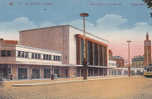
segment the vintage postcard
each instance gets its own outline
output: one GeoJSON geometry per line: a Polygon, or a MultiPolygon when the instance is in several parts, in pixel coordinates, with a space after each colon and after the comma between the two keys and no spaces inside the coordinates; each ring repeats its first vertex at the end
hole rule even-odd
{"type": "Polygon", "coordinates": [[[152,26],[152,0],[0,0],[0,99],[152,99],[152,59],[151,54],[152,26]]]}

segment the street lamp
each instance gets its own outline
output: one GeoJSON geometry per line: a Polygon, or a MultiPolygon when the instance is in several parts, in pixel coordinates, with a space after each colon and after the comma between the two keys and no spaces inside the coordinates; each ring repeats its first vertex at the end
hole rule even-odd
{"type": "Polygon", "coordinates": [[[80,16],[83,17],[83,33],[84,37],[83,38],[84,42],[84,46],[83,55],[84,53],[83,62],[84,67],[83,65],[84,68],[84,70],[83,73],[84,71],[83,78],[85,80],[87,80],[88,72],[87,59],[87,52],[86,54],[87,50],[86,43],[86,39],[85,34],[86,36],[85,27],[85,17],[88,17],[90,15],[87,13],[80,13],[80,16]]]}
{"type": "Polygon", "coordinates": [[[130,78],[130,44],[132,41],[131,40],[127,40],[128,46],[128,64],[129,62],[128,67],[128,75],[130,78]]]}

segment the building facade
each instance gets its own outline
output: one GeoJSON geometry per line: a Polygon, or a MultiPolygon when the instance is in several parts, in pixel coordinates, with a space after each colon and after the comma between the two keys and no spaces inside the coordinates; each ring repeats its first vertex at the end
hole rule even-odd
{"type": "Polygon", "coordinates": [[[149,36],[147,32],[146,36],[146,40],[144,42],[144,66],[146,66],[150,64],[151,64],[151,40],[149,40],[149,36]]]}
{"type": "MultiPolygon", "coordinates": [[[[84,47],[83,38],[84,38],[83,31],[70,25],[60,25],[62,26],[58,26],[43,28],[28,30],[20,31],[20,39],[19,37],[20,42],[19,43],[23,45],[33,46],[34,47],[43,48],[51,50],[56,50],[61,52],[63,56],[62,60],[62,64],[81,65],[83,64],[83,51],[84,47]]],[[[106,69],[108,65],[108,41],[105,40],[101,38],[90,33],[86,33],[85,39],[86,37],[87,55],[87,59],[89,67],[88,71],[89,75],[93,75],[94,74],[98,71],[99,72],[98,74],[102,75],[104,70],[105,72],[104,74],[106,75],[106,69]]],[[[77,72],[83,73],[83,68],[77,68],[77,72]]]]}
{"type": "Polygon", "coordinates": [[[51,78],[51,73],[53,73],[57,75],[59,77],[69,77],[70,75],[68,72],[69,67],[67,66],[62,65],[62,55],[60,52],[43,49],[31,47],[23,45],[18,45],[18,44],[8,40],[2,40],[1,38],[0,43],[0,79],[4,79],[2,80],[9,79],[17,80],[26,79],[47,79],[51,78]],[[58,73],[61,72],[62,74],[58,73]],[[63,69],[60,69],[61,68],[63,69]]]}
{"type": "MultiPolygon", "coordinates": [[[[0,60],[0,71],[4,71],[0,74],[1,79],[2,78],[8,79],[10,76],[14,79],[48,79],[52,76],[49,74],[56,74],[58,78],[59,77],[76,77],[83,76],[84,71],[83,64],[83,58],[84,52],[83,54],[84,46],[83,40],[84,38],[83,31],[70,25],[60,25],[62,26],[57,26],[42,28],[27,30],[20,31],[19,37],[19,41],[17,42],[14,41],[12,45],[8,40],[6,44],[6,40],[1,40],[0,51],[1,51],[0,60]]],[[[86,33],[86,37],[85,35],[86,41],[87,50],[88,72],[88,76],[100,76],[107,75],[108,67],[108,59],[109,55],[108,46],[108,41],[105,40],[90,33],[86,33]]]]}
{"type": "Polygon", "coordinates": [[[132,67],[139,68],[143,68],[144,66],[144,56],[134,56],[136,57],[132,58],[132,67]]]}
{"type": "Polygon", "coordinates": [[[116,62],[117,67],[124,67],[124,58],[120,56],[113,56],[112,59],[113,60],[117,61],[116,62]]]}
{"type": "MultiPolygon", "coordinates": [[[[81,58],[83,54],[82,49],[83,51],[83,31],[70,25],[63,25],[59,26],[55,26],[51,27],[43,28],[28,30],[20,31],[19,43],[23,45],[33,46],[34,47],[47,49],[52,50],[62,51],[63,57],[62,63],[65,64],[82,64],[82,58],[81,58]],[[77,58],[80,57],[79,59],[77,58]]],[[[98,51],[99,53],[104,53],[106,55],[104,59],[105,59],[105,63],[102,65],[106,65],[108,60],[106,59],[108,58],[107,56],[108,50],[107,41],[103,39],[93,35],[90,33],[86,33],[87,47],[88,51],[88,61],[90,57],[91,58],[98,58],[98,51]],[[92,53],[92,57],[91,55],[92,53]]],[[[98,64],[94,59],[92,62],[90,60],[90,64],[98,64]]],[[[105,55],[100,55],[102,56],[104,56],[105,55]]]]}

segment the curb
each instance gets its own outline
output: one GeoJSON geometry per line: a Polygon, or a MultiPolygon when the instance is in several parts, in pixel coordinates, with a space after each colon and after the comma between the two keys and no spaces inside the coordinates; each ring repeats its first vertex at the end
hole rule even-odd
{"type": "Polygon", "coordinates": [[[87,80],[74,80],[66,81],[62,81],[48,82],[38,83],[24,84],[14,84],[11,86],[16,87],[22,87],[35,86],[49,85],[58,84],[68,83],[77,82],[84,82],[88,81],[101,80],[106,80],[117,79],[124,78],[128,78],[128,76],[125,76],[121,77],[116,77],[102,78],[92,78],[91,80],[91,78],[87,80]]]}

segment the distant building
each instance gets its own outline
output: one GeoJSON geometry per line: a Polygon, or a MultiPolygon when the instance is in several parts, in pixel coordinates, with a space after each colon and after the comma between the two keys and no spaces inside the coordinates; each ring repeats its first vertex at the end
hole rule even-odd
{"type": "Polygon", "coordinates": [[[113,54],[111,49],[109,49],[109,60],[113,60],[112,59],[113,54]]]}
{"type": "Polygon", "coordinates": [[[140,68],[144,67],[144,56],[134,56],[136,57],[132,58],[132,67],[140,68]]]}
{"type": "Polygon", "coordinates": [[[109,67],[111,67],[116,68],[117,66],[116,61],[114,60],[109,60],[108,63],[109,67]]]}
{"type": "Polygon", "coordinates": [[[116,64],[116,60],[113,60],[113,54],[111,49],[109,49],[109,57],[108,66],[113,68],[114,66],[114,68],[117,67],[116,64]]]}
{"type": "Polygon", "coordinates": [[[112,60],[115,60],[116,62],[116,66],[119,67],[124,67],[124,58],[120,56],[112,56],[112,60]]]}
{"type": "Polygon", "coordinates": [[[149,36],[147,32],[146,36],[146,40],[144,42],[144,66],[146,66],[150,64],[151,64],[151,40],[149,40],[149,36]]]}

